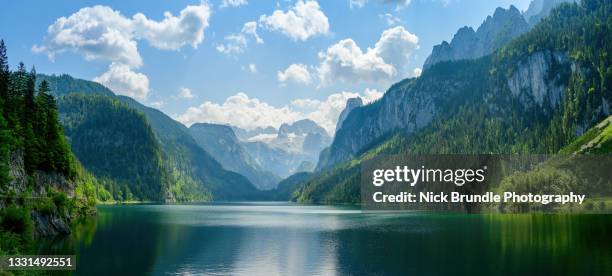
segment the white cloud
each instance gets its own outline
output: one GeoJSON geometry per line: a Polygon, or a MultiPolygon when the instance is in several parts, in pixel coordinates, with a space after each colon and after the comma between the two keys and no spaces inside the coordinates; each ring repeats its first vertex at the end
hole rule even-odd
{"type": "Polygon", "coordinates": [[[421,75],[422,71],[422,69],[420,68],[417,68],[413,69],[413,76],[418,77],[421,75]]]}
{"type": "Polygon", "coordinates": [[[292,82],[300,84],[309,84],[312,80],[311,75],[306,65],[300,64],[292,64],[284,71],[277,71],[277,78],[281,83],[292,82]]]}
{"type": "Polygon", "coordinates": [[[248,0],[222,0],[220,7],[222,8],[229,7],[236,7],[249,4],[248,3],[248,0]]]}
{"type": "Polygon", "coordinates": [[[248,68],[251,73],[256,73],[257,71],[257,69],[256,64],[250,64],[249,63],[248,68]]]}
{"type": "Polygon", "coordinates": [[[278,108],[271,105],[256,98],[250,98],[244,93],[241,92],[229,97],[221,104],[214,103],[209,101],[205,102],[199,106],[188,108],[184,114],[178,116],[178,120],[188,125],[198,122],[225,123],[248,129],[259,127],[273,126],[277,128],[285,121],[293,122],[300,118],[300,114],[292,110],[287,106],[278,108]]]}
{"type": "Polygon", "coordinates": [[[99,76],[94,78],[93,81],[103,84],[117,94],[124,95],[143,101],[146,99],[150,90],[148,77],[144,74],[132,71],[129,66],[117,63],[112,63],[109,67],[108,71],[99,76]]]}
{"type": "Polygon", "coordinates": [[[349,4],[350,8],[356,7],[358,8],[362,8],[367,2],[367,0],[349,0],[349,4]]]}
{"type": "Polygon", "coordinates": [[[196,6],[188,6],[180,12],[178,17],[166,12],[163,21],[150,20],[142,13],[135,14],[132,19],[125,17],[119,12],[107,6],[100,6],[86,7],[67,17],[61,17],[48,27],[47,34],[42,44],[33,46],[32,50],[37,53],[46,53],[50,59],[54,59],[57,55],[68,51],[76,53],[82,56],[87,60],[102,60],[120,63],[135,68],[140,67],[143,62],[137,48],[137,41],[142,39],[146,40],[154,47],[161,49],[170,49],[175,50],[187,44],[195,48],[204,38],[204,30],[207,26],[211,11],[206,2],[196,6]]]}
{"type": "Polygon", "coordinates": [[[151,107],[160,108],[164,106],[165,104],[166,103],[162,100],[160,100],[158,101],[150,102],[149,104],[151,107]]]}
{"type": "Polygon", "coordinates": [[[307,99],[299,99],[291,101],[291,106],[301,111],[304,117],[313,120],[327,131],[328,133],[333,134],[340,114],[345,107],[348,99],[358,97],[362,98],[364,104],[370,103],[382,97],[383,93],[376,90],[366,89],[362,94],[353,92],[342,92],[331,94],[323,101],[307,99]]]}
{"type": "Polygon", "coordinates": [[[418,37],[404,29],[401,25],[384,31],[378,41],[373,48],[368,48],[364,53],[361,49],[352,39],[344,39],[331,46],[324,52],[319,53],[321,62],[317,69],[319,77],[322,85],[327,85],[337,81],[352,82],[377,82],[383,80],[390,79],[400,74],[403,74],[409,58],[413,51],[418,48],[418,37]]]}
{"type": "Polygon", "coordinates": [[[192,93],[192,91],[188,88],[184,87],[180,87],[179,90],[179,94],[178,92],[177,98],[184,99],[191,99],[195,97],[192,93]]]}
{"type": "Polygon", "coordinates": [[[264,43],[263,39],[258,35],[257,30],[257,24],[255,21],[251,21],[245,23],[240,33],[230,35],[225,37],[226,43],[224,44],[217,45],[216,49],[217,51],[227,55],[235,55],[240,54],[244,52],[248,45],[248,37],[253,37],[258,45],[264,43]]]}
{"type": "Polygon", "coordinates": [[[271,126],[277,128],[283,123],[290,123],[307,118],[312,120],[324,128],[332,135],[335,130],[336,122],[341,112],[344,108],[349,98],[360,97],[367,103],[371,102],[381,97],[383,93],[376,90],[366,89],[363,93],[343,92],[333,94],[329,96],[324,100],[302,99],[297,99],[292,101],[287,105],[280,107],[273,106],[256,98],[250,98],[244,93],[239,93],[229,97],[221,104],[215,103],[208,101],[196,107],[190,107],[182,114],[177,116],[177,120],[187,125],[199,122],[219,123],[228,124],[248,129],[271,126]]]}
{"type": "Polygon", "coordinates": [[[179,16],[174,16],[169,12],[164,12],[164,18],[161,22],[148,19],[144,14],[138,13],[133,16],[132,23],[136,38],[144,38],[153,46],[160,49],[173,50],[177,50],[187,44],[191,45],[194,49],[204,40],[204,31],[209,25],[209,20],[211,13],[210,7],[205,3],[195,6],[188,6],[181,11],[179,16]]]}
{"type": "Polygon", "coordinates": [[[109,60],[114,62],[118,62],[135,67],[142,66],[142,59],[137,49],[137,44],[133,37],[133,33],[131,30],[131,21],[119,13],[106,6],[96,6],[83,8],[68,17],[60,17],[51,25],[47,28],[47,34],[42,45],[34,45],[32,50],[37,53],[46,53],[52,61],[57,55],[67,51],[71,51],[81,55],[87,60],[109,60]]]}
{"type": "Polygon", "coordinates": [[[386,22],[388,26],[392,26],[400,24],[402,22],[400,18],[397,17],[390,13],[386,13],[379,16],[386,22]]]}
{"type": "Polygon", "coordinates": [[[295,5],[288,10],[289,11],[276,10],[270,15],[262,15],[259,20],[260,23],[269,30],[279,31],[290,38],[295,41],[299,40],[304,41],[313,36],[325,34],[329,34],[329,22],[327,17],[320,8],[318,2],[309,0],[306,1],[298,0],[295,5]]]}

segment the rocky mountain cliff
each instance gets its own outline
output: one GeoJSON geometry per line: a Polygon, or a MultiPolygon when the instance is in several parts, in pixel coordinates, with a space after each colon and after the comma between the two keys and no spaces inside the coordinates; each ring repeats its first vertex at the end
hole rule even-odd
{"type": "Polygon", "coordinates": [[[335,129],[337,130],[341,128],[344,121],[348,116],[351,111],[358,107],[359,107],[363,106],[363,102],[361,98],[357,97],[355,98],[348,99],[345,107],[340,114],[335,129]]]}
{"type": "Polygon", "coordinates": [[[308,181],[298,198],[303,201],[338,202],[348,199],[358,199],[358,165],[361,161],[381,154],[406,153],[424,154],[429,153],[551,153],[557,152],[611,113],[612,61],[612,43],[611,6],[604,0],[592,0],[579,5],[563,5],[551,11],[549,16],[523,35],[509,42],[493,54],[476,60],[464,60],[435,64],[419,77],[405,80],[393,85],[380,101],[353,110],[338,131],[329,149],[319,165],[320,171],[308,181]]]}
{"type": "Polygon", "coordinates": [[[443,61],[453,61],[465,59],[475,59],[490,54],[512,39],[526,32],[530,28],[519,10],[515,6],[511,6],[507,9],[497,8],[492,16],[487,17],[475,32],[471,27],[463,27],[457,31],[450,43],[444,41],[440,44],[434,46],[431,54],[426,60],[423,66],[425,70],[433,65],[443,61]]]}
{"type": "Polygon", "coordinates": [[[248,178],[258,189],[267,190],[275,188],[279,180],[279,177],[260,168],[257,164],[247,152],[234,133],[231,127],[223,125],[204,123],[198,123],[190,126],[189,129],[196,142],[205,150],[211,154],[225,169],[239,173],[248,178]]]}

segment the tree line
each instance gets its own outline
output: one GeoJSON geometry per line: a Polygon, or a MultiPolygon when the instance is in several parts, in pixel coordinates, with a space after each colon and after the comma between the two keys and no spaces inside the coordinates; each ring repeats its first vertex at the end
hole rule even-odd
{"type": "Polygon", "coordinates": [[[4,40],[0,40],[0,184],[3,188],[10,181],[9,172],[10,153],[22,153],[25,171],[30,174],[37,170],[60,173],[70,178],[75,176],[75,168],[69,145],[65,139],[58,117],[58,110],[56,100],[50,93],[50,88],[48,82],[42,81],[36,88],[36,71],[33,66],[29,72],[21,61],[15,71],[10,71],[6,47],[4,40]]]}

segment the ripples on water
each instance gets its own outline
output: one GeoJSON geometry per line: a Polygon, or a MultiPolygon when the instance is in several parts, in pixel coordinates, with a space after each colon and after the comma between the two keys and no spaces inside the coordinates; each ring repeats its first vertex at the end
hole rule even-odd
{"type": "Polygon", "coordinates": [[[207,274],[212,275],[283,275],[444,274],[497,274],[503,272],[514,274],[612,274],[611,239],[608,232],[612,229],[612,215],[479,215],[437,214],[414,212],[388,212],[364,213],[353,207],[309,206],[281,203],[229,203],[225,204],[100,206],[97,219],[77,225],[71,237],[58,241],[51,241],[40,249],[45,253],[78,254],[77,274],[84,275],[140,274],[173,275],[207,274]]]}

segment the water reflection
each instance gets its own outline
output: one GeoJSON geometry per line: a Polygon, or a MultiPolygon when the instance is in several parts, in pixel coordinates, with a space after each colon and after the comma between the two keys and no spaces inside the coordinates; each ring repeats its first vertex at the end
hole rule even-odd
{"type": "Polygon", "coordinates": [[[86,222],[74,228],[73,236],[65,239],[48,241],[41,246],[41,251],[59,254],[78,253],[77,275],[142,274],[164,274],[271,275],[422,274],[471,274],[476,273],[497,274],[503,272],[515,274],[612,274],[612,238],[607,234],[612,227],[612,215],[476,215],[412,213],[363,213],[353,207],[303,206],[281,204],[250,204],[197,205],[157,205],[99,206],[99,215],[94,221],[86,222]]]}

